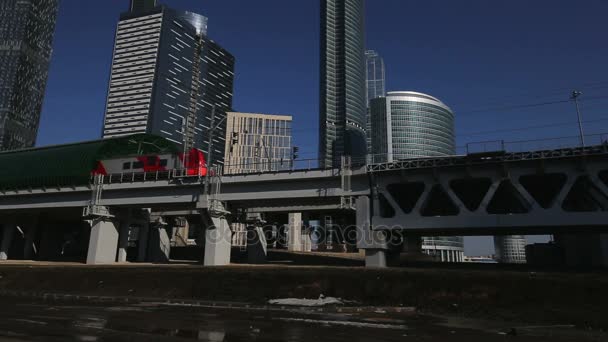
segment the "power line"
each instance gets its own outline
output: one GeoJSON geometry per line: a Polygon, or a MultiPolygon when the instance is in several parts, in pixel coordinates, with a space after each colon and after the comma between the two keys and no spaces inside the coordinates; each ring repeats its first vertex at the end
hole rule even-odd
{"type": "MultiPolygon", "coordinates": [[[[467,137],[497,133],[513,132],[530,130],[532,129],[549,128],[563,126],[574,125],[578,122],[562,122],[560,123],[549,124],[543,125],[539,125],[523,127],[506,129],[472,132],[458,135],[456,136],[463,137],[461,136],[467,137]]],[[[583,123],[594,123],[599,122],[608,121],[608,117],[599,119],[583,121],[583,123]]]]}

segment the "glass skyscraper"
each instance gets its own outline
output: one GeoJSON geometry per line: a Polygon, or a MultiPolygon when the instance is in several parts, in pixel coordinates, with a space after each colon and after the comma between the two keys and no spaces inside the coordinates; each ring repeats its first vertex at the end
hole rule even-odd
{"type": "Polygon", "coordinates": [[[234,70],[235,59],[229,52],[207,37],[207,18],[196,13],[176,11],[165,6],[159,6],[153,0],[133,0],[129,11],[122,14],[117,28],[113,61],[104,122],[103,137],[108,138],[139,133],[152,133],[163,137],[187,149],[195,146],[208,154],[208,139],[212,126],[218,126],[213,133],[213,162],[223,163],[225,141],[226,113],[232,109],[234,70]]]}
{"type": "MultiPolygon", "coordinates": [[[[450,108],[438,99],[432,96],[416,92],[408,91],[404,92],[388,92],[386,97],[372,99],[370,105],[373,137],[372,148],[372,162],[391,162],[411,158],[448,156],[455,154],[454,114],[450,108]]],[[[438,261],[447,262],[462,262],[464,258],[464,242],[462,237],[422,237],[422,251],[438,261]]]]}
{"type": "Polygon", "coordinates": [[[425,157],[446,156],[455,154],[454,114],[449,107],[439,100],[431,96],[415,92],[388,92],[386,97],[371,100],[371,115],[373,138],[372,146],[373,162],[390,162],[410,158],[425,157]]]}
{"type": "Polygon", "coordinates": [[[35,145],[43,102],[52,50],[52,45],[58,8],[58,0],[1,0],[0,5],[0,150],[7,150],[31,147],[35,145]]]}
{"type": "Polygon", "coordinates": [[[380,97],[384,97],[386,94],[385,66],[383,58],[375,51],[369,50],[365,52],[366,66],[366,84],[367,104],[366,127],[367,153],[371,155],[372,148],[371,146],[373,133],[371,129],[370,100],[380,97]]]}
{"type": "Polygon", "coordinates": [[[320,129],[319,150],[321,167],[332,167],[339,164],[341,156],[350,155],[354,159],[364,159],[366,152],[366,138],[365,134],[366,120],[366,111],[364,45],[364,0],[321,0],[321,38],[320,103],[320,129]]]}
{"type": "Polygon", "coordinates": [[[386,89],[385,66],[383,58],[375,51],[371,50],[365,51],[366,63],[366,77],[367,99],[367,104],[368,108],[371,100],[380,97],[384,97],[386,94],[386,89]]]}

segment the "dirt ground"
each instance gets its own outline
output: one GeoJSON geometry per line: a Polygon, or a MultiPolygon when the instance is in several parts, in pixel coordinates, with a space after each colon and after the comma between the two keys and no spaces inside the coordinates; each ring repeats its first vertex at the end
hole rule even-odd
{"type": "Polygon", "coordinates": [[[431,268],[368,269],[359,267],[301,266],[270,265],[255,266],[202,267],[196,264],[158,265],[125,264],[112,266],[90,266],[72,263],[11,262],[0,264],[0,296],[59,294],[124,298],[152,298],[161,300],[218,301],[249,303],[257,305],[266,304],[268,300],[280,298],[317,298],[321,295],[341,298],[352,302],[354,306],[414,307],[418,312],[536,324],[566,324],[584,328],[608,329],[608,273],[573,273],[431,268]]]}

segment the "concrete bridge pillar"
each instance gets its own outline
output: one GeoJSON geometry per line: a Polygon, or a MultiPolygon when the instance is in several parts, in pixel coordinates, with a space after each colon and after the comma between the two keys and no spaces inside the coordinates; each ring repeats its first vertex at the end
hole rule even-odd
{"type": "Polygon", "coordinates": [[[150,222],[146,221],[141,223],[138,232],[138,251],[137,262],[146,262],[148,253],[147,252],[148,247],[149,227],[149,223],[150,222]]]}
{"type": "Polygon", "coordinates": [[[371,219],[371,213],[370,198],[367,196],[362,196],[357,198],[356,206],[357,232],[357,248],[365,250],[365,263],[366,267],[376,267],[383,268],[387,267],[387,254],[389,251],[385,232],[377,231],[372,230],[371,219]]]}
{"type": "Polygon", "coordinates": [[[288,246],[288,250],[292,252],[302,252],[302,243],[301,239],[302,233],[302,213],[290,213],[289,216],[288,246]]]}
{"type": "Polygon", "coordinates": [[[225,217],[211,217],[211,223],[213,224],[205,229],[204,266],[222,266],[230,264],[232,232],[228,223],[225,217]]]}
{"type": "Polygon", "coordinates": [[[86,262],[88,264],[103,264],[114,263],[116,259],[117,248],[119,236],[117,225],[111,218],[98,218],[91,221],[91,231],[86,262]]]}
{"type": "Polygon", "coordinates": [[[170,259],[171,239],[168,230],[168,225],[159,218],[159,219],[152,223],[148,232],[149,235],[148,240],[148,261],[155,263],[168,263],[170,259]]]}
{"type": "Polygon", "coordinates": [[[2,239],[0,242],[0,260],[5,261],[3,260],[8,260],[8,256],[9,252],[13,239],[13,237],[17,228],[16,224],[12,223],[3,224],[2,239]]]}
{"type": "Polygon", "coordinates": [[[129,237],[131,222],[131,210],[127,209],[122,218],[120,222],[119,231],[118,252],[116,262],[123,263],[127,261],[127,253],[129,237]]]}
{"type": "Polygon", "coordinates": [[[267,251],[267,240],[264,232],[261,226],[256,225],[247,227],[247,258],[249,264],[262,264],[266,263],[267,251]]]}

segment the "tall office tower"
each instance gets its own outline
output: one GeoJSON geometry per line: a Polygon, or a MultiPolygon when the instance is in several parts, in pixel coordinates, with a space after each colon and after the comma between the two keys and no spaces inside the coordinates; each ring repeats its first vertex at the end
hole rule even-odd
{"type": "Polygon", "coordinates": [[[365,52],[366,64],[367,111],[366,120],[366,129],[367,151],[367,155],[371,154],[371,142],[372,138],[370,108],[370,101],[375,98],[386,96],[385,64],[383,58],[375,51],[369,50],[365,52]]]}
{"type": "Polygon", "coordinates": [[[58,8],[58,0],[1,0],[0,5],[0,150],[7,150],[31,147],[35,145],[40,119],[52,51],[52,45],[58,8]]]}
{"type": "Polygon", "coordinates": [[[151,0],[132,0],[130,10],[122,14],[117,28],[111,75],[104,121],[103,137],[108,138],[146,132],[161,136],[179,145],[185,150],[196,147],[208,154],[208,137],[212,135],[213,163],[223,163],[225,140],[226,114],[232,107],[234,68],[235,61],[232,55],[207,37],[207,18],[194,13],[176,11],[151,0]]]}
{"type": "Polygon", "coordinates": [[[375,51],[371,50],[365,51],[366,65],[366,77],[367,99],[367,106],[369,107],[371,100],[380,97],[386,96],[386,89],[385,66],[383,58],[375,51]]]}
{"type": "Polygon", "coordinates": [[[526,263],[526,255],[525,251],[526,241],[525,236],[517,235],[511,236],[494,236],[495,256],[496,260],[500,263],[506,263],[521,264],[526,263]]]}
{"type": "Polygon", "coordinates": [[[226,142],[224,173],[231,174],[287,170],[291,168],[292,156],[291,144],[292,140],[291,128],[292,124],[292,117],[283,115],[273,115],[229,112],[227,117],[226,142]]]}
{"type": "Polygon", "coordinates": [[[364,159],[366,152],[366,138],[365,134],[366,118],[365,72],[364,53],[364,0],[321,0],[321,56],[320,85],[320,133],[319,150],[321,167],[333,167],[338,165],[342,155],[349,155],[354,159],[364,159]]]}
{"type": "MultiPolygon", "coordinates": [[[[371,117],[373,137],[372,150],[374,158],[373,162],[390,162],[412,158],[427,157],[441,157],[455,154],[454,114],[450,108],[438,99],[429,95],[415,92],[388,92],[386,96],[370,100],[371,117]]],[[[422,237],[422,252],[429,255],[438,261],[447,262],[462,262],[464,258],[464,242],[462,237],[422,237]]],[[[442,198],[444,193],[438,188],[434,188],[429,193],[426,203],[437,202],[436,198],[442,198]]],[[[429,208],[422,204],[420,214],[432,216],[437,215],[429,208]]]]}

